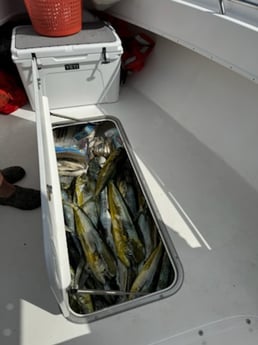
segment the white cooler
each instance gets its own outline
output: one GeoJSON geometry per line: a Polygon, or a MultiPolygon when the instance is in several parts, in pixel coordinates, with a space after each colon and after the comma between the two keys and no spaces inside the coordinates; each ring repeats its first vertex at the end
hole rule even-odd
{"type": "Polygon", "coordinates": [[[43,95],[48,97],[49,105],[50,109],[105,103],[116,102],[119,96],[120,70],[121,56],[123,51],[120,40],[113,28],[107,25],[103,25],[102,27],[84,30],[74,35],[65,37],[53,38],[41,36],[35,33],[31,26],[22,26],[16,27],[13,31],[12,42],[11,46],[12,58],[17,67],[32,107],[35,111],[35,105],[32,75],[32,57],[36,58],[43,95]]]}
{"type": "MultiPolygon", "coordinates": [[[[163,250],[154,273],[157,277],[162,272],[163,258],[166,254],[169,261],[169,284],[159,290],[152,290],[133,299],[121,300],[103,308],[97,308],[92,312],[88,313],[76,311],[71,304],[71,298],[83,294],[75,289],[72,283],[69,255],[70,251],[67,238],[61,191],[61,184],[58,170],[54,136],[55,129],[51,125],[50,108],[62,108],[102,102],[115,102],[118,98],[120,62],[122,51],[119,39],[110,26],[90,32],[94,43],[74,44],[79,38],[80,34],[65,38],[56,39],[56,46],[47,46],[49,39],[33,35],[31,27],[19,27],[14,30],[12,45],[13,58],[18,68],[36,115],[42,209],[44,246],[46,262],[50,285],[63,315],[71,321],[80,323],[90,322],[122,312],[173,295],[180,287],[183,280],[183,270],[178,256],[172,243],[166,227],[163,223],[133,153],[129,142],[119,120],[111,116],[107,116],[74,120],[70,124],[64,116],[64,122],[56,126],[72,127],[86,123],[97,125],[104,123],[108,127],[117,129],[129,163],[139,185],[152,219],[151,229],[156,239],[155,246],[163,250]],[[66,40],[73,44],[63,45],[66,40]],[[102,42],[101,37],[107,38],[102,42]]],[[[104,294],[98,286],[98,291],[93,291],[93,298],[96,293],[104,294]]],[[[119,257],[113,256],[118,268],[119,257]]],[[[83,37],[88,37],[84,31],[83,37]]],[[[102,287],[106,293],[106,286],[102,287]]],[[[115,293],[123,293],[123,290],[115,293]]],[[[97,227],[98,232],[102,231],[97,227]]]]}

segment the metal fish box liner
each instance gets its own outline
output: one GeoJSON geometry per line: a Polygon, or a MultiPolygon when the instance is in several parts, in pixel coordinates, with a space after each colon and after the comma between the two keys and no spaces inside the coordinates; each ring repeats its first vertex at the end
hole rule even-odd
{"type": "Polygon", "coordinates": [[[56,149],[57,162],[59,169],[60,186],[62,193],[69,191],[70,198],[67,204],[63,197],[64,223],[64,231],[66,231],[67,247],[71,272],[71,282],[67,292],[66,304],[70,312],[69,319],[75,322],[93,321],[149,303],[174,294],[182,284],[182,271],[180,262],[167,230],[161,219],[133,153],[125,133],[118,119],[111,116],[106,116],[101,118],[91,118],[84,122],[69,123],[58,125],[53,128],[53,133],[56,149]],[[81,155],[85,161],[84,170],[78,170],[76,165],[71,175],[70,184],[64,186],[64,179],[69,179],[69,168],[65,171],[67,161],[78,158],[81,163],[81,155]],[[107,206],[104,210],[110,215],[112,227],[111,234],[105,227],[105,223],[100,220],[102,195],[106,195],[107,206]],[[132,187],[134,199],[134,208],[130,208],[125,191],[128,186],[132,187]],[[74,230],[68,229],[69,220],[65,211],[67,206],[72,208],[74,230]],[[88,200],[94,200],[98,216],[97,221],[87,207],[88,200]],[[121,238],[116,234],[122,228],[128,232],[125,240],[124,247],[119,245],[121,238]],[[123,159],[118,160],[110,158],[113,152],[119,151],[123,152],[123,159]],[[80,220],[82,215],[90,225],[85,228],[80,224],[86,225],[80,220]],[[149,225],[140,226],[140,216],[145,223],[148,215],[149,225]],[[101,163],[99,167],[92,168],[91,164],[95,160],[101,163]],[[81,199],[82,190],[86,192],[86,201],[81,199]],[[96,180],[92,187],[88,188],[94,177],[96,180]],[[130,224],[127,230],[128,219],[124,220],[128,215],[130,224]],[[128,234],[133,226],[135,232],[128,234]],[[91,254],[98,256],[93,260],[91,254]],[[106,165],[106,170],[104,175],[103,170],[106,165]],[[119,188],[120,185],[126,189],[119,188]],[[108,167],[108,160],[111,162],[108,167]],[[112,170],[110,174],[108,168],[112,170]],[[125,212],[126,216],[120,212],[125,212]]]}

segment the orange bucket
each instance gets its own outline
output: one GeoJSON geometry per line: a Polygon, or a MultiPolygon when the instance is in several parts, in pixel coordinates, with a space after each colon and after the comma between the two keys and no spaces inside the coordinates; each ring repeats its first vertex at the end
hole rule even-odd
{"type": "Polygon", "coordinates": [[[62,36],[66,36],[74,34],[78,32],[82,29],[82,0],[24,0],[26,7],[34,29],[38,34],[45,36],[58,37],[62,36]]]}

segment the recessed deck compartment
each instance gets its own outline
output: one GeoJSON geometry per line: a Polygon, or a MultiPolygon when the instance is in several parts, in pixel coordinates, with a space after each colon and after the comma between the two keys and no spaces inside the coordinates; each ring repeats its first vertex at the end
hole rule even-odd
{"type": "Polygon", "coordinates": [[[66,235],[66,249],[69,259],[70,283],[66,290],[67,296],[66,301],[70,319],[77,321],[87,320],[91,321],[133,308],[159,299],[172,294],[177,290],[179,283],[182,279],[176,253],[154,205],[135,160],[131,152],[129,143],[118,120],[111,117],[100,119],[93,119],[83,123],[59,125],[53,129],[53,133],[56,150],[56,156],[63,210],[63,231],[66,235]]]}

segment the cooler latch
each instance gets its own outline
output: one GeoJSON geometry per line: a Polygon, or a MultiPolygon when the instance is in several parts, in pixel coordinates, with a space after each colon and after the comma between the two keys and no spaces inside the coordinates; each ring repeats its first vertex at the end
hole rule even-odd
{"type": "Polygon", "coordinates": [[[35,59],[37,67],[38,70],[42,69],[42,65],[40,61],[40,59],[38,59],[35,53],[30,54],[32,55],[32,59],[35,59]]]}
{"type": "Polygon", "coordinates": [[[110,61],[107,57],[106,47],[103,47],[102,50],[102,59],[101,63],[103,64],[107,64],[111,62],[110,61]]]}
{"type": "MultiPolygon", "coordinates": [[[[32,55],[32,60],[34,60],[36,64],[37,68],[37,70],[40,70],[41,68],[39,65],[37,58],[35,53],[30,54],[32,55]]],[[[41,80],[39,76],[37,78],[37,84],[39,90],[41,86],[41,80]]]]}

